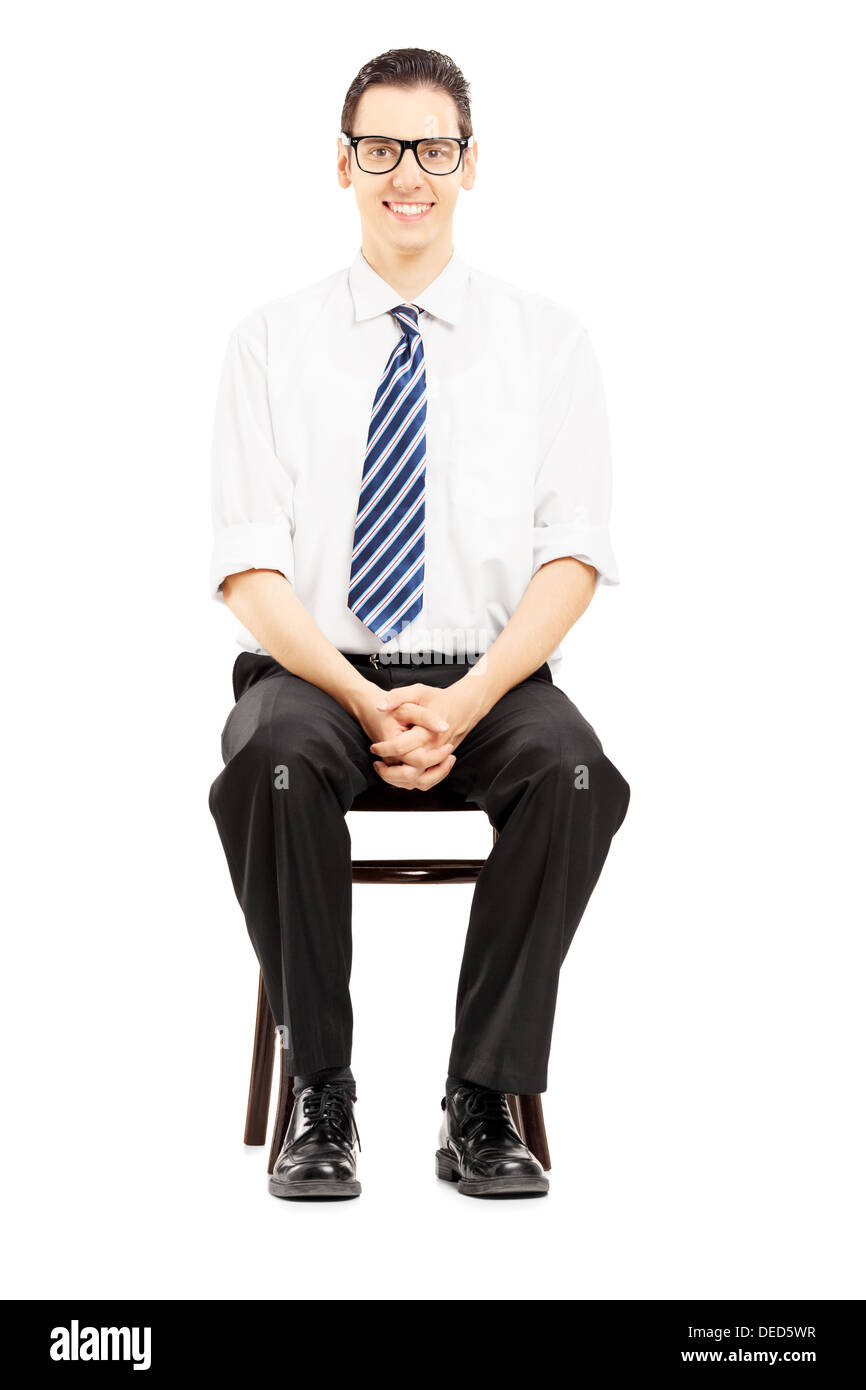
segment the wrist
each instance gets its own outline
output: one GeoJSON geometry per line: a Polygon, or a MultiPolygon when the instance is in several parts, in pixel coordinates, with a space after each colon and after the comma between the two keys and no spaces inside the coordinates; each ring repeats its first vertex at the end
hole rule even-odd
{"type": "Polygon", "coordinates": [[[347,683],[337,697],[338,701],[347,712],[360,722],[360,714],[370,708],[374,697],[380,697],[383,693],[375,683],[356,672],[352,668],[352,673],[347,683]]]}
{"type": "Polygon", "coordinates": [[[450,688],[460,697],[467,729],[472,727],[491,710],[498,698],[488,677],[474,667],[450,688]]]}

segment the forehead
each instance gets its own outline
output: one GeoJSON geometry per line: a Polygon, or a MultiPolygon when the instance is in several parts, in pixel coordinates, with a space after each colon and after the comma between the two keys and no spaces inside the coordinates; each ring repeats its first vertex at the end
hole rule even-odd
{"type": "Polygon", "coordinates": [[[388,135],[405,139],[445,136],[459,137],[458,113],[456,105],[448,93],[426,87],[403,88],[376,84],[362,94],[356,112],[353,134],[369,134],[388,135]]]}

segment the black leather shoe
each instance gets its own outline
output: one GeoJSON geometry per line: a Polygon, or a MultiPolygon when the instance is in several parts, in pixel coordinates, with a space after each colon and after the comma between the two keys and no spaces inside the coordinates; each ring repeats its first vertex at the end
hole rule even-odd
{"type": "Polygon", "coordinates": [[[541,1166],[522,1141],[513,1123],[505,1095],[488,1089],[459,1087],[450,1098],[441,1101],[444,1114],[436,1159],[437,1177],[457,1184],[458,1192],[473,1196],[540,1195],[548,1192],[549,1183],[541,1166]]]}
{"type": "Polygon", "coordinates": [[[326,1085],[308,1086],[296,1097],[286,1137],[269,1181],[269,1191],[274,1195],[286,1198],[350,1198],[360,1195],[361,1186],[356,1177],[355,1141],[360,1141],[354,1117],[354,1100],[345,1087],[326,1085]]]}

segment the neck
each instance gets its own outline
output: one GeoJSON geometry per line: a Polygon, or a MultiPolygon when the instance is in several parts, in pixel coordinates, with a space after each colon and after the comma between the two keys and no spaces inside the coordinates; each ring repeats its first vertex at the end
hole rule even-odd
{"type": "Polygon", "coordinates": [[[399,294],[404,303],[409,303],[438,277],[451,258],[453,249],[450,225],[437,240],[419,251],[411,249],[401,250],[385,243],[368,231],[364,232],[361,249],[365,259],[374,271],[399,294]]]}

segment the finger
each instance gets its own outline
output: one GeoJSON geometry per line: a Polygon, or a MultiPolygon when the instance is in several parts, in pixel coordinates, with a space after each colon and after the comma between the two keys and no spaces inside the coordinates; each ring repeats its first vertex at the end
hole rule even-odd
{"type": "Polygon", "coordinates": [[[391,765],[402,763],[420,770],[439,764],[444,758],[454,750],[454,744],[437,745],[428,744],[395,756],[379,754],[379,760],[391,765]]]}
{"type": "Polygon", "coordinates": [[[424,688],[420,682],[391,691],[382,693],[376,707],[381,710],[392,709],[408,699],[418,699],[424,693],[424,688]]]}
{"type": "Polygon", "coordinates": [[[374,768],[382,779],[391,785],[401,787],[408,790],[414,788],[416,784],[416,779],[422,774],[402,763],[395,764],[392,766],[378,761],[374,763],[374,768]]]}
{"type": "Polygon", "coordinates": [[[448,744],[440,747],[435,747],[431,745],[424,746],[403,756],[403,762],[419,771],[424,771],[429,768],[438,767],[452,751],[452,745],[448,744]]]}
{"type": "Polygon", "coordinates": [[[405,701],[391,711],[396,718],[415,725],[419,725],[435,733],[442,732],[448,729],[448,721],[437,715],[431,710],[415,702],[405,701]]]}
{"type": "Polygon", "coordinates": [[[455,754],[451,754],[441,764],[422,773],[415,784],[421,790],[426,790],[444,779],[452,769],[456,760],[455,754]]]}
{"type": "Polygon", "coordinates": [[[437,748],[416,748],[415,752],[407,753],[400,758],[393,759],[389,766],[395,766],[400,763],[421,773],[431,767],[437,767],[453,750],[451,744],[437,748]]]}
{"type": "Polygon", "coordinates": [[[403,765],[391,767],[380,763],[374,763],[377,773],[389,784],[408,790],[414,789],[426,790],[444,779],[452,768],[456,760],[452,753],[439,766],[420,772],[403,765]]]}
{"type": "Polygon", "coordinates": [[[415,684],[396,691],[387,692],[377,704],[377,708],[391,711],[396,719],[424,725],[435,731],[444,731],[448,726],[447,720],[441,718],[435,725],[430,725],[420,711],[424,710],[429,715],[426,706],[435,690],[421,684],[415,684]]]}
{"type": "Polygon", "coordinates": [[[370,751],[375,755],[385,758],[396,756],[400,757],[409,752],[430,741],[430,732],[417,726],[410,726],[406,731],[388,738],[370,744],[370,751]]]}
{"type": "Polygon", "coordinates": [[[385,758],[396,756],[402,757],[406,754],[422,746],[431,745],[443,747],[438,738],[431,738],[430,731],[420,726],[412,726],[406,731],[371,744],[370,751],[375,755],[385,758]]]}

